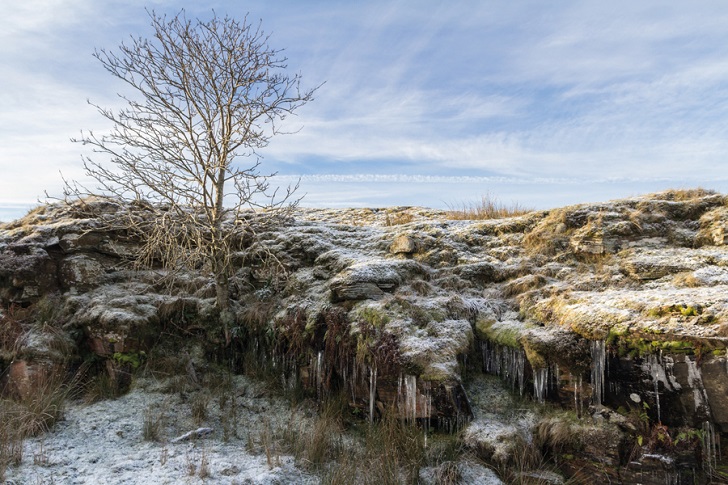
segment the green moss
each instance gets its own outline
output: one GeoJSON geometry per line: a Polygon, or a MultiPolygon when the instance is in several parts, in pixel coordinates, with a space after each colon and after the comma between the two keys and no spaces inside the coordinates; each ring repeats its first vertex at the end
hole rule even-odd
{"type": "Polygon", "coordinates": [[[683,316],[698,316],[699,314],[699,310],[694,307],[690,306],[688,306],[679,310],[683,316]]]}
{"type": "Polygon", "coordinates": [[[114,353],[112,357],[114,361],[121,365],[131,365],[132,369],[137,369],[146,359],[146,354],[143,350],[139,352],[132,352],[122,353],[120,352],[114,353]]]}
{"type": "Polygon", "coordinates": [[[476,331],[480,339],[491,341],[499,345],[517,348],[521,347],[520,341],[521,329],[510,323],[506,324],[502,324],[491,318],[479,318],[476,322],[476,331]]]}
{"type": "Polygon", "coordinates": [[[367,306],[358,310],[357,317],[366,323],[372,326],[377,328],[381,328],[385,326],[390,320],[389,316],[382,310],[371,306],[367,306]]]}
{"type": "Polygon", "coordinates": [[[523,347],[528,361],[533,369],[542,369],[548,367],[548,363],[546,357],[544,356],[529,344],[528,340],[523,340],[523,347]]]}
{"type": "Polygon", "coordinates": [[[675,305],[669,305],[650,308],[644,313],[647,317],[654,318],[659,318],[672,315],[681,315],[687,317],[698,316],[702,314],[703,310],[702,308],[689,305],[684,305],[679,304],[675,305]]]}
{"type": "Polygon", "coordinates": [[[620,356],[628,355],[637,357],[656,353],[661,351],[666,353],[679,354],[694,354],[696,350],[695,344],[689,341],[665,340],[654,340],[641,337],[625,335],[616,336],[611,334],[608,339],[609,345],[616,347],[620,356]]]}
{"type": "Polygon", "coordinates": [[[651,308],[644,314],[648,317],[655,318],[659,318],[665,315],[666,314],[664,308],[665,307],[654,307],[656,308],[651,308]]]}
{"type": "Polygon", "coordinates": [[[626,326],[614,326],[609,329],[606,339],[606,343],[608,346],[612,345],[616,345],[619,339],[626,336],[630,329],[626,326]]]}

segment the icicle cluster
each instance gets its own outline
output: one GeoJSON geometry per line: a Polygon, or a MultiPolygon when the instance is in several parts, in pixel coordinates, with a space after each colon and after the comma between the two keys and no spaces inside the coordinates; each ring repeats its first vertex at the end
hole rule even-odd
{"type": "Polygon", "coordinates": [[[522,396],[525,389],[525,353],[522,349],[498,345],[488,341],[482,341],[481,348],[483,359],[484,372],[498,375],[505,380],[510,382],[513,389],[518,389],[522,396]]]}

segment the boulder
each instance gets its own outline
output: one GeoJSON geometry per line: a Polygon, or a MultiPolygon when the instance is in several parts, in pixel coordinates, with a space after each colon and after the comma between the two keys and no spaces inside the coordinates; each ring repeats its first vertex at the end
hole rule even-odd
{"type": "Polygon", "coordinates": [[[408,267],[385,261],[366,261],[353,264],[333,278],[330,283],[333,302],[353,300],[380,299],[385,293],[393,291],[402,282],[403,274],[408,274],[408,267]]]}
{"type": "Polygon", "coordinates": [[[12,303],[26,305],[38,300],[42,296],[58,290],[57,267],[56,261],[52,259],[46,251],[39,247],[32,245],[8,245],[4,250],[0,251],[0,300],[7,304],[12,303]]]}
{"type": "Polygon", "coordinates": [[[405,234],[401,234],[395,238],[390,247],[390,252],[393,254],[411,254],[417,251],[417,244],[413,238],[405,234]]]}
{"type": "Polygon", "coordinates": [[[78,254],[63,258],[59,264],[59,281],[60,285],[64,290],[83,291],[98,287],[101,277],[105,274],[104,267],[96,259],[83,254],[78,254]]]}

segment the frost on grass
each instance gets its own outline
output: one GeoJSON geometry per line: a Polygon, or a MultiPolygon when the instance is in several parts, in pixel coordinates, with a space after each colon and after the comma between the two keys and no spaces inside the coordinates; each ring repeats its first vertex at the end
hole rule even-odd
{"type": "Polygon", "coordinates": [[[25,440],[23,464],[7,469],[8,483],[58,483],[89,484],[109,483],[158,484],[196,483],[217,484],[244,483],[264,484],[285,483],[315,484],[318,479],[297,467],[293,458],[277,450],[270,450],[270,457],[262,448],[261,437],[289,425],[292,419],[307,420],[303,415],[298,417],[281,398],[255,397],[261,395],[255,384],[240,376],[236,376],[236,389],[239,394],[237,435],[224,440],[219,418],[221,411],[212,408],[210,423],[215,431],[199,438],[172,443],[172,439],[183,431],[195,429],[192,417],[182,410],[190,408],[183,394],[164,394],[156,391],[154,382],[143,382],[129,393],[117,399],[90,404],[76,403],[68,406],[64,419],[52,432],[25,440]],[[164,424],[159,441],[146,441],[143,436],[144,410],[153,409],[162,416],[164,424]]]}

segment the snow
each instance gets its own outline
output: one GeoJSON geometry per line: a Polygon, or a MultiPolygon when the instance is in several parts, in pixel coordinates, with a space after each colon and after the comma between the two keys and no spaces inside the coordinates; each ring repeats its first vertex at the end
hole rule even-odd
{"type": "MultiPolygon", "coordinates": [[[[25,441],[22,465],[7,469],[7,484],[41,483],[86,484],[233,484],[237,483],[262,484],[286,483],[309,484],[320,483],[317,478],[297,468],[292,457],[284,455],[274,457],[270,466],[265,453],[248,452],[249,440],[255,441],[267,421],[273,427],[285,425],[286,420],[305,417],[293,415],[286,401],[260,397],[260,391],[246,392],[239,402],[239,437],[232,436],[226,443],[218,425],[208,437],[172,444],[172,438],[197,428],[181,410],[185,408],[183,394],[163,394],[144,382],[127,394],[117,399],[97,402],[89,405],[79,402],[69,405],[64,419],[49,433],[25,441]],[[144,411],[156,407],[169,410],[167,434],[161,442],[144,441],[143,436],[144,411]],[[209,476],[199,476],[204,462],[209,476]],[[145,391],[144,384],[153,389],[145,391]]],[[[238,389],[254,389],[255,385],[237,375],[238,389]]]]}

